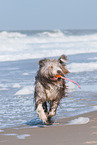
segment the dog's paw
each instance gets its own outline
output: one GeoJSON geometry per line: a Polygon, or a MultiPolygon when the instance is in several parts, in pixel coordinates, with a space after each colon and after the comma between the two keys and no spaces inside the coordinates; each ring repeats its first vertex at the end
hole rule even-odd
{"type": "Polygon", "coordinates": [[[50,117],[55,116],[55,111],[50,111],[49,114],[50,117]]]}
{"type": "Polygon", "coordinates": [[[47,125],[50,125],[52,123],[51,118],[49,115],[48,118],[46,122],[47,125]]]}

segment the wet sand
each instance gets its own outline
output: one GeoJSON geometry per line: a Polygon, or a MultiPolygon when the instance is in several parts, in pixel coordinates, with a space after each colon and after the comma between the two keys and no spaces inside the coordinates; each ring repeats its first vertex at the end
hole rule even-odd
{"type": "Polygon", "coordinates": [[[8,128],[3,130],[2,128],[0,131],[0,145],[97,145],[97,111],[93,111],[95,112],[92,112],[77,116],[73,117],[65,118],[60,120],[56,120],[54,124],[54,125],[42,127],[33,128],[30,126],[26,126],[28,125],[18,127],[18,129],[16,128],[8,128]],[[89,122],[85,124],[73,125],[67,125],[67,123],[71,120],[77,119],[79,117],[87,117],[91,120],[89,122]]]}

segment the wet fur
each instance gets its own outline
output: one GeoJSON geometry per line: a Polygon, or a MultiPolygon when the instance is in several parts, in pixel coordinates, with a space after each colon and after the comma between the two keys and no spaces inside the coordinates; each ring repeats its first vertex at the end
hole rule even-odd
{"type": "Polygon", "coordinates": [[[51,123],[51,117],[55,115],[56,113],[56,111],[62,97],[65,97],[65,92],[66,88],[65,81],[59,78],[58,80],[54,79],[55,75],[61,74],[63,76],[70,72],[65,68],[65,63],[67,60],[67,59],[65,55],[62,55],[58,60],[54,59],[43,59],[39,61],[39,66],[40,66],[36,76],[35,89],[34,95],[35,101],[35,107],[39,116],[41,120],[47,124],[51,123]],[[48,110],[47,103],[48,101],[50,105],[50,107],[48,110]]]}

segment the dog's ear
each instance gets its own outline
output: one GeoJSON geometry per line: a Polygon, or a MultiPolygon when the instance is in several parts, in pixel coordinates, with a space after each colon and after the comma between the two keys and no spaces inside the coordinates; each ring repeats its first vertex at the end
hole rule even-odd
{"type": "Polygon", "coordinates": [[[66,56],[65,55],[61,55],[59,59],[58,58],[59,63],[62,63],[60,64],[65,65],[65,62],[66,64],[68,60],[66,56]]]}
{"type": "Polygon", "coordinates": [[[64,67],[68,61],[67,57],[65,55],[61,55],[59,59],[58,58],[59,63],[63,64],[62,65],[62,69],[64,73],[64,74],[71,73],[64,67]]]}
{"type": "Polygon", "coordinates": [[[44,65],[47,60],[48,59],[43,59],[38,62],[41,67],[44,66],[44,65]]]}
{"type": "Polygon", "coordinates": [[[66,74],[70,73],[67,69],[63,67],[62,69],[65,75],[66,74]]]}

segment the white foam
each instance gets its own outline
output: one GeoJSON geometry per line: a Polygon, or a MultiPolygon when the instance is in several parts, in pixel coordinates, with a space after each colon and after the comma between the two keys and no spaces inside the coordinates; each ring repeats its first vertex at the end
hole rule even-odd
{"type": "Polygon", "coordinates": [[[65,53],[67,55],[71,55],[83,53],[92,53],[97,52],[97,34],[79,36],[73,35],[69,36],[65,35],[62,31],[58,30],[56,31],[48,32],[44,32],[30,36],[25,35],[18,32],[9,32],[3,31],[5,32],[0,32],[0,61],[11,61],[27,59],[39,58],[46,57],[51,57],[58,56],[65,53]]]}
{"type": "Polygon", "coordinates": [[[79,118],[72,120],[67,123],[67,125],[77,125],[82,124],[86,124],[91,120],[87,117],[79,117],[79,118]]]}
{"type": "Polygon", "coordinates": [[[28,75],[30,74],[28,73],[23,73],[23,75],[27,76],[28,75]]]}
{"type": "Polygon", "coordinates": [[[16,83],[14,85],[13,83],[13,88],[20,88],[22,86],[20,84],[16,83]]]}
{"type": "Polygon", "coordinates": [[[63,31],[57,30],[53,31],[55,32],[44,32],[41,34],[41,33],[39,34],[44,36],[44,37],[49,36],[51,38],[60,38],[58,37],[63,38],[64,38],[64,33],[61,32],[63,31]]]}
{"type": "Polygon", "coordinates": [[[0,32],[0,38],[22,38],[27,36],[24,34],[22,34],[18,32],[11,32],[4,31],[0,32]]]}
{"type": "Polygon", "coordinates": [[[68,70],[71,72],[79,72],[92,71],[97,70],[97,60],[96,62],[84,63],[72,63],[67,66],[68,70]]]}
{"type": "Polygon", "coordinates": [[[4,134],[2,135],[9,136],[15,136],[19,139],[25,139],[25,138],[30,136],[30,134],[24,134],[20,135],[13,133],[9,134],[4,134]]]}
{"type": "Polygon", "coordinates": [[[4,84],[0,84],[0,90],[6,90],[4,91],[8,90],[8,86],[4,84]]]}
{"type": "Polygon", "coordinates": [[[12,133],[8,134],[3,134],[6,136],[16,136],[18,134],[12,133]]]}
{"type": "Polygon", "coordinates": [[[17,138],[20,139],[25,139],[25,138],[30,136],[30,134],[25,134],[21,135],[17,135],[17,138]]]}
{"type": "Polygon", "coordinates": [[[8,86],[4,84],[0,84],[0,87],[5,88],[9,87],[8,86]]]}
{"type": "Polygon", "coordinates": [[[33,86],[27,86],[23,88],[15,93],[15,95],[28,95],[33,94],[33,90],[34,90],[33,86]]]}

